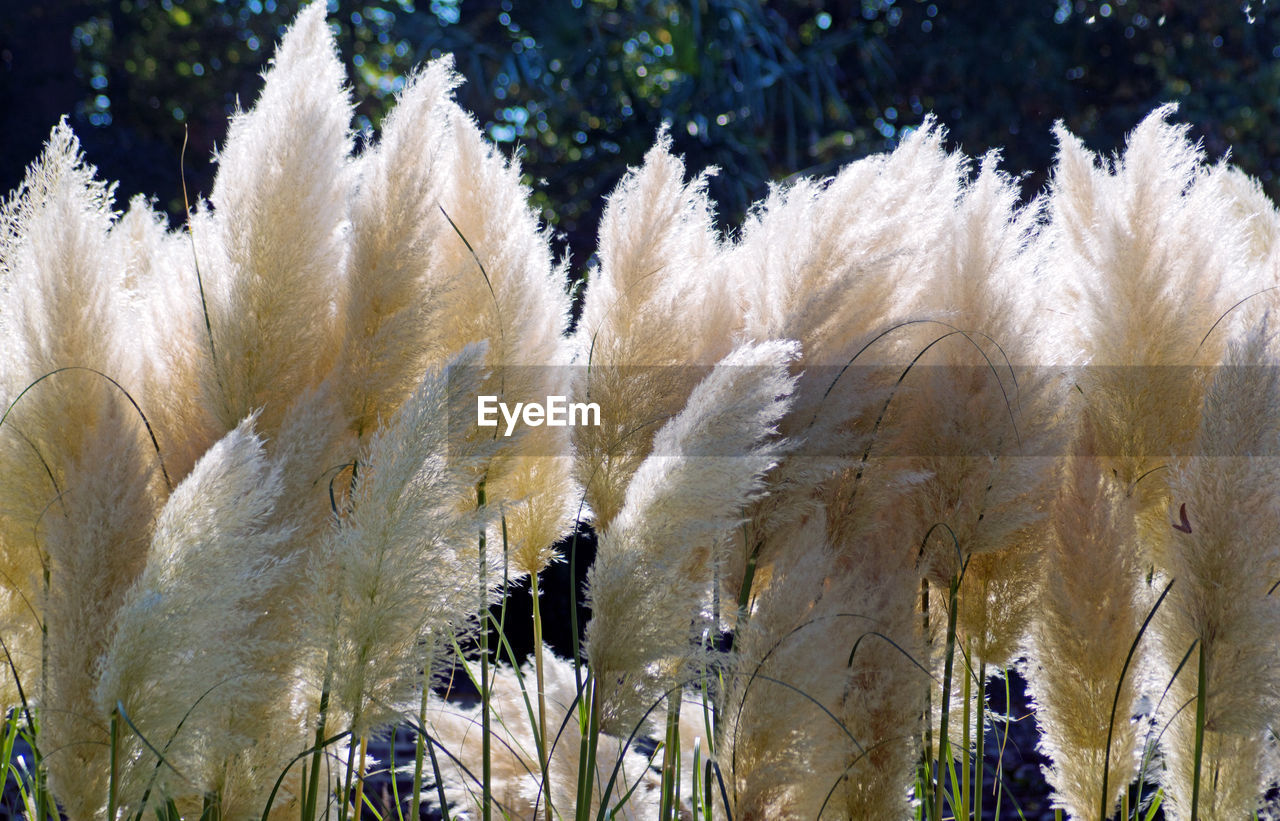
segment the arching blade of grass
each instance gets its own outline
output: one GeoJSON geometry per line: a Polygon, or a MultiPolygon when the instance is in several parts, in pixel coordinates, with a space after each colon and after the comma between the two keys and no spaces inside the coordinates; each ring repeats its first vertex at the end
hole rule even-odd
{"type": "Polygon", "coordinates": [[[332,744],[345,738],[351,734],[347,731],[330,737],[294,756],[285,766],[278,777],[269,795],[261,816],[262,821],[266,821],[270,817],[270,813],[279,792],[289,771],[295,763],[301,761],[305,762],[308,757],[318,752],[323,753],[323,750],[332,744]]]}
{"type": "Polygon", "coordinates": [[[1111,744],[1118,705],[1121,695],[1123,683],[1139,643],[1158,609],[1174,584],[1174,580],[1170,580],[1153,605],[1131,644],[1116,685],[1116,689],[1109,721],[1103,768],[1100,821],[1105,821],[1109,817],[1108,782],[1111,744]]]}
{"type": "MultiPolygon", "coordinates": [[[[1158,746],[1168,725],[1156,735],[1155,740],[1151,740],[1149,731],[1138,773],[1137,784],[1137,795],[1141,796],[1145,783],[1147,769],[1152,757],[1152,753],[1158,746]]],[[[1191,644],[1166,684],[1160,698],[1152,712],[1158,714],[1174,683],[1186,665],[1199,643],[1198,639],[1191,644]]],[[[1187,702],[1174,713],[1174,718],[1191,702],[1187,702]]],[[[1162,789],[1157,792],[1162,794],[1162,789]]]]}
{"type": "Polygon", "coordinates": [[[91,367],[72,365],[57,368],[42,375],[30,383],[19,392],[0,416],[0,426],[4,423],[17,404],[26,394],[43,381],[61,373],[76,371],[82,371],[99,376],[117,389],[136,411],[145,428],[157,457],[157,462],[168,489],[172,492],[173,484],[164,461],[159,444],[149,419],[131,394],[120,382],[103,372],[91,367]]]}

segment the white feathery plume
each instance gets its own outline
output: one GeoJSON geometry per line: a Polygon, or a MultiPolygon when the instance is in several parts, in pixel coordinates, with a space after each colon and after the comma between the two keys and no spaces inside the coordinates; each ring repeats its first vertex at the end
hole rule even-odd
{"type": "MultiPolygon", "coordinates": [[[[483,136],[471,117],[454,103],[446,107],[451,173],[434,206],[444,222],[434,251],[450,295],[451,310],[439,317],[441,338],[447,340],[445,356],[474,341],[488,341],[487,377],[480,391],[514,407],[517,402],[547,403],[549,396],[568,396],[568,352],[563,335],[569,312],[564,265],[552,266],[548,231],[541,229],[521,180],[518,161],[504,159],[483,136]]],[[[497,524],[491,527],[489,541],[506,547],[514,574],[536,573],[555,558],[553,544],[572,527],[575,501],[567,453],[569,428],[545,426],[526,428],[521,437],[506,439],[482,469],[487,505],[501,512],[507,533],[497,524]]],[[[473,435],[493,439],[493,432],[476,428],[473,435]]]]}
{"type": "Polygon", "coordinates": [[[792,342],[768,342],[741,346],[724,359],[692,392],[687,407],[658,431],[652,451],[630,481],[624,506],[600,540],[597,557],[588,577],[587,597],[594,615],[586,630],[586,654],[596,679],[605,731],[631,731],[662,694],[673,686],[692,653],[690,624],[709,603],[718,543],[744,516],[745,507],[762,488],[763,477],[785,448],[772,436],[795,382],[786,369],[798,350],[792,342]]]}
{"type": "Polygon", "coordinates": [[[1231,230],[1230,202],[1219,185],[1207,184],[1201,151],[1186,139],[1187,126],[1167,124],[1175,106],[1161,106],[1131,133],[1124,154],[1112,163],[1100,161],[1060,124],[1055,130],[1060,144],[1048,204],[1049,221],[1041,236],[1048,273],[1057,286],[1054,299],[1066,326],[1068,347],[1081,351],[1073,401],[1093,420],[1099,456],[1113,459],[1118,478],[1139,498],[1139,543],[1149,567],[1162,565],[1161,553],[1171,533],[1164,517],[1168,506],[1167,472],[1158,469],[1173,455],[1187,453],[1196,433],[1207,377],[1206,367],[1219,363],[1231,324],[1216,327],[1219,317],[1250,291],[1252,277],[1239,232],[1231,230]]]}
{"type": "MultiPolygon", "coordinates": [[[[243,717],[258,700],[274,698],[274,692],[291,685],[286,674],[261,663],[290,637],[252,632],[250,628],[266,607],[263,602],[281,565],[274,554],[289,532],[273,524],[272,510],[284,486],[279,467],[269,462],[250,416],[211,448],[169,498],[156,523],[145,570],[126,597],[116,619],[112,638],[100,661],[101,676],[93,693],[101,723],[120,710],[117,800],[131,812],[140,811],[144,793],[196,800],[221,786],[223,766],[245,746],[251,746],[262,726],[245,724],[243,717]],[[164,754],[162,766],[148,744],[164,754]]],[[[261,802],[269,785],[259,783],[261,802]]]]}
{"type": "MultiPolygon", "coordinates": [[[[1055,488],[1051,465],[1063,446],[1058,417],[1067,386],[1040,363],[1029,343],[1037,333],[1032,304],[1033,256],[1027,251],[1040,211],[1034,206],[1018,210],[1015,182],[997,169],[997,155],[989,154],[972,181],[955,180],[960,195],[941,240],[934,276],[916,300],[916,314],[931,319],[912,330],[920,353],[896,389],[886,415],[885,452],[906,460],[904,466],[924,477],[897,516],[897,525],[906,540],[922,547],[921,569],[935,589],[945,591],[964,565],[957,624],[958,640],[976,656],[970,663],[1000,668],[1016,659],[1034,601],[1039,552],[1032,532],[1042,521],[1055,488]]],[[[947,596],[932,599],[941,608],[947,596]]],[[[942,610],[936,623],[947,623],[942,610]]]]}
{"type": "MultiPolygon", "coordinates": [[[[457,423],[457,416],[466,414],[483,376],[484,344],[465,347],[445,368],[431,370],[396,414],[370,438],[359,461],[348,509],[318,551],[308,571],[309,586],[318,593],[312,610],[312,641],[331,681],[331,711],[349,717],[354,737],[360,738],[395,721],[397,706],[421,690],[423,670],[430,670],[433,652],[449,642],[484,605],[491,591],[482,591],[477,536],[483,523],[475,507],[474,482],[477,467],[494,447],[464,437],[470,426],[457,423]]],[[[493,583],[501,579],[501,552],[489,551],[487,577],[493,583]]]]}
{"type": "Polygon", "coordinates": [[[441,247],[454,239],[439,206],[455,160],[451,135],[453,106],[450,91],[461,81],[452,69],[452,58],[441,58],[410,77],[382,125],[379,141],[356,160],[357,181],[351,207],[351,245],[342,345],[337,362],[344,409],[357,435],[370,434],[404,402],[430,364],[442,362],[452,341],[444,333],[445,320],[456,308],[455,285],[443,268],[441,247]]]}
{"type": "Polygon", "coordinates": [[[124,262],[106,236],[112,224],[111,188],[94,177],[94,169],[83,162],[78,142],[64,122],[52,130],[46,149],[3,210],[0,251],[8,291],[3,307],[5,366],[0,405],[16,404],[0,429],[0,534],[7,594],[4,626],[18,625],[11,651],[29,697],[42,706],[41,740],[51,785],[71,817],[87,817],[105,786],[105,724],[97,722],[92,697],[96,660],[110,637],[111,624],[126,591],[141,571],[158,500],[166,491],[162,466],[131,392],[140,392],[138,342],[126,320],[124,262]]]}
{"type": "Polygon", "coordinates": [[[315,2],[302,11],[285,34],[267,72],[260,97],[252,110],[235,115],[218,158],[219,168],[211,196],[213,212],[200,211],[193,220],[216,356],[206,377],[207,400],[223,426],[230,428],[251,411],[261,410],[259,427],[268,437],[275,434],[289,403],[305,389],[318,384],[333,363],[336,322],[334,297],[345,270],[349,194],[350,108],[343,69],[325,18],[326,4],[315,2]]]}
{"type": "Polygon", "coordinates": [[[140,195],[131,200],[128,211],[109,231],[107,240],[124,264],[129,326],[140,327],[138,353],[141,360],[141,394],[137,397],[151,422],[172,480],[180,483],[200,457],[225,431],[207,404],[203,380],[209,368],[210,347],[200,297],[200,285],[196,275],[197,260],[190,238],[184,232],[168,232],[165,218],[140,195]]]}
{"type": "Polygon", "coordinates": [[[814,509],[816,488],[835,474],[862,463],[873,445],[888,438],[878,423],[893,383],[914,352],[904,346],[912,295],[920,286],[919,272],[935,266],[940,251],[936,239],[945,233],[956,198],[960,158],[943,150],[943,132],[930,119],[890,154],[873,156],[846,166],[836,177],[821,181],[806,180],[772,190],[762,205],[750,215],[728,263],[745,298],[745,334],[752,339],[785,338],[800,340],[803,356],[792,367],[799,376],[793,405],[779,426],[781,433],[800,445],[770,476],[770,492],[753,511],[747,544],[727,574],[728,593],[735,597],[751,563],[762,582],[778,550],[786,549],[785,538],[771,539],[772,531],[784,532],[814,509]]]}
{"type": "Polygon", "coordinates": [[[1145,614],[1138,597],[1143,569],[1138,560],[1135,503],[1096,452],[1096,437],[1086,416],[1076,450],[1067,465],[1059,497],[1053,504],[1043,575],[1038,594],[1039,611],[1032,625],[1025,671],[1040,733],[1040,747],[1051,761],[1045,772],[1053,791],[1055,804],[1075,819],[1096,818],[1104,804],[1109,814],[1137,774],[1140,728],[1131,718],[1138,713],[1151,642],[1147,637],[1134,649],[1145,614]],[[1104,773],[1108,795],[1102,796],[1104,773]],[[1135,656],[1125,667],[1132,647],[1135,656]]]}
{"type": "Polygon", "coordinates": [[[1158,670],[1164,681],[1173,680],[1158,717],[1164,728],[1166,812],[1176,819],[1189,818],[1193,784],[1198,658],[1204,653],[1205,693],[1204,749],[1198,817],[1212,821],[1245,817],[1258,808],[1263,794],[1279,774],[1266,766],[1276,711],[1280,706],[1280,658],[1273,639],[1280,624],[1280,599],[1273,591],[1280,574],[1280,507],[1274,493],[1280,482],[1280,366],[1266,317],[1231,345],[1207,390],[1194,455],[1176,463],[1169,484],[1177,508],[1171,530],[1167,571],[1174,584],[1155,623],[1163,663],[1158,670]],[[1191,659],[1175,679],[1172,670],[1194,644],[1191,659]]]}
{"type": "Polygon", "coordinates": [[[601,425],[574,430],[575,472],[598,530],[607,530],[622,506],[630,479],[650,450],[659,427],[683,408],[691,391],[712,365],[728,354],[741,319],[730,294],[703,173],[686,184],[684,163],[671,153],[671,136],[663,129],[639,168],[630,168],[607,201],[600,225],[599,268],[592,272],[574,342],[576,361],[574,392],[576,400],[596,402],[601,408],[601,425]]]}

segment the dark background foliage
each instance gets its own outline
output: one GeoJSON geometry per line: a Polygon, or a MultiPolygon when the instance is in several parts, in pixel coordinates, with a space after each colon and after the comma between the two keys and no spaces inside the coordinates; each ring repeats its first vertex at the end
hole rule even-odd
{"type": "MultiPolygon", "coordinates": [[[[1005,3],[982,0],[792,0],[766,4],[749,0],[502,0],[383,0],[330,3],[329,7],[357,102],[355,128],[374,131],[413,65],[450,52],[466,81],[459,98],[505,152],[520,155],[537,204],[572,253],[574,272],[584,271],[593,250],[600,206],[627,166],[638,163],[664,122],[692,171],[719,166],[710,186],[726,229],[775,181],[795,173],[824,174],[866,154],[887,149],[931,111],[948,127],[954,143],[973,155],[998,147],[1030,196],[1042,188],[1053,156],[1052,123],[1060,118],[1096,150],[1118,150],[1125,134],[1157,103],[1175,101],[1212,158],[1226,152],[1276,196],[1279,176],[1280,14],[1257,0],[1023,0],[1005,3]]],[[[238,101],[247,108],[259,92],[259,75],[297,4],[283,0],[0,0],[0,93],[0,192],[14,188],[58,117],[67,114],[102,176],[120,182],[120,202],[139,191],[153,197],[177,222],[183,211],[180,168],[193,194],[208,193],[216,167],[211,156],[238,101]]]]}

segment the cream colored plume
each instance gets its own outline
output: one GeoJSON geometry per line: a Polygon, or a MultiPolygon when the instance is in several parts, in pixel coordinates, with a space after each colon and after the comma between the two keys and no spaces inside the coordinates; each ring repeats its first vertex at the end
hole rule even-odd
{"type": "Polygon", "coordinates": [[[600,404],[602,425],[574,430],[575,476],[584,489],[596,529],[607,530],[622,507],[630,479],[649,452],[658,429],[683,408],[691,392],[713,364],[729,353],[741,320],[725,276],[704,174],[686,183],[684,164],[671,153],[671,136],[663,130],[641,167],[630,169],[608,200],[600,223],[599,268],[592,273],[574,343],[576,359],[574,392],[576,399],[600,404]]]}
{"type": "Polygon", "coordinates": [[[726,357],[692,393],[687,407],[657,433],[653,450],[632,477],[622,509],[601,537],[596,560],[588,577],[587,597],[594,615],[586,630],[587,656],[596,678],[605,730],[630,733],[667,690],[680,684],[684,666],[693,653],[690,624],[710,603],[719,541],[744,518],[746,506],[761,489],[763,477],[785,449],[773,436],[794,384],[786,369],[798,351],[793,343],[771,342],[742,346],[726,357]]]}
{"type": "Polygon", "coordinates": [[[1053,506],[1042,579],[1036,598],[1040,608],[1032,627],[1029,658],[1024,662],[1040,734],[1040,747],[1052,762],[1045,771],[1058,805],[1073,819],[1094,819],[1105,806],[1108,816],[1137,774],[1141,726],[1134,723],[1153,644],[1148,634],[1136,648],[1132,661],[1125,665],[1147,612],[1138,595],[1143,573],[1136,544],[1135,502],[1098,456],[1096,436],[1088,419],[1082,422],[1077,453],[1069,460],[1060,494],[1053,506]],[[1102,793],[1104,773],[1107,783],[1105,801],[1102,793]]]}
{"type": "MultiPolygon", "coordinates": [[[[29,170],[23,186],[0,211],[0,263],[8,290],[0,310],[4,352],[0,404],[11,409],[0,430],[0,550],[3,556],[6,642],[29,698],[42,705],[41,739],[52,788],[71,817],[88,817],[106,786],[106,724],[96,720],[92,697],[98,657],[109,640],[112,622],[125,594],[142,569],[156,508],[167,491],[162,463],[128,391],[139,391],[140,347],[126,318],[126,264],[106,237],[112,224],[111,191],[82,160],[78,142],[64,122],[53,129],[43,155],[29,170]]],[[[11,677],[5,677],[7,704],[17,703],[11,677]]]]}
{"type": "Polygon", "coordinates": [[[432,62],[409,79],[383,123],[379,140],[356,161],[357,180],[351,207],[350,255],[342,341],[338,364],[344,410],[358,436],[370,434],[414,391],[419,377],[432,364],[442,363],[454,342],[444,334],[444,326],[457,307],[457,273],[446,270],[443,247],[456,241],[439,207],[456,159],[453,149],[451,89],[461,81],[453,72],[451,57],[432,62]]]}
{"type": "Polygon", "coordinates": [[[289,403],[304,390],[319,383],[333,362],[336,321],[334,300],[348,262],[343,233],[348,231],[350,126],[351,104],[344,86],[345,78],[325,16],[326,4],[314,2],[301,12],[284,36],[266,75],[262,93],[252,110],[235,115],[218,158],[219,168],[212,192],[212,211],[202,210],[192,219],[216,354],[205,377],[206,399],[226,430],[250,412],[261,409],[259,426],[265,435],[275,435],[289,403]]]}
{"type": "Polygon", "coordinates": [[[744,295],[745,333],[751,339],[788,338],[800,341],[803,353],[792,368],[799,377],[793,403],[778,428],[799,446],[770,476],[770,494],[755,507],[740,558],[727,571],[728,593],[736,598],[752,554],[764,572],[786,546],[786,532],[816,506],[816,489],[841,471],[864,468],[864,458],[889,438],[887,429],[877,423],[891,395],[892,386],[915,352],[907,345],[912,296],[922,285],[922,272],[936,267],[958,192],[956,183],[961,159],[943,150],[943,132],[930,119],[890,154],[873,156],[848,165],[834,178],[775,188],[748,220],[728,260],[738,289],[744,295]]]}
{"type": "Polygon", "coordinates": [[[493,444],[468,440],[455,417],[467,413],[483,376],[484,344],[467,347],[444,368],[431,370],[398,413],[371,437],[359,459],[348,509],[317,551],[307,575],[314,594],[310,637],[331,688],[331,710],[349,718],[354,737],[360,738],[391,725],[397,719],[397,706],[421,689],[423,670],[430,670],[433,655],[487,605],[494,591],[481,587],[484,578],[491,589],[501,583],[501,551],[493,550],[483,557],[476,550],[483,519],[476,510],[474,480],[479,463],[493,451],[493,444]]]}
{"type": "MultiPolygon", "coordinates": [[[[259,702],[292,685],[289,672],[263,664],[292,637],[252,633],[250,628],[265,608],[264,597],[282,566],[274,555],[289,532],[272,524],[272,512],[283,487],[279,466],[269,462],[250,416],[211,448],[169,499],[157,521],[144,572],[125,598],[110,642],[99,663],[101,674],[93,693],[99,719],[104,726],[117,714],[121,741],[117,795],[120,806],[140,813],[145,792],[198,803],[206,792],[221,788],[225,763],[254,742],[261,726],[247,725],[240,719],[259,702]],[[164,754],[166,765],[160,765],[149,744],[164,754]]],[[[259,811],[270,784],[259,782],[259,811]]]]}
{"type": "Polygon", "coordinates": [[[1155,624],[1160,645],[1162,683],[1173,680],[1158,717],[1164,728],[1166,813],[1176,819],[1190,818],[1199,653],[1204,652],[1206,683],[1204,754],[1198,816],[1207,821],[1245,817],[1258,808],[1263,794],[1280,776],[1268,760],[1274,717],[1280,706],[1280,656],[1273,640],[1280,625],[1280,601],[1272,590],[1280,575],[1280,509],[1274,491],[1280,484],[1280,373],[1272,335],[1265,319],[1231,344],[1206,393],[1200,427],[1192,457],[1177,461],[1169,483],[1176,510],[1171,509],[1168,573],[1174,584],[1155,624]],[[1194,643],[1191,659],[1176,679],[1172,671],[1194,643]]]}
{"type": "Polygon", "coordinates": [[[1219,362],[1237,314],[1227,315],[1228,308],[1256,289],[1257,276],[1249,261],[1243,233],[1234,229],[1230,200],[1211,177],[1225,173],[1225,167],[1205,168],[1201,151],[1186,139],[1187,127],[1167,124],[1173,105],[1154,110],[1130,135],[1124,154],[1112,163],[1098,159],[1060,125],[1056,130],[1060,146],[1048,203],[1049,222],[1042,234],[1047,272],[1057,287],[1053,296],[1058,313],[1045,313],[1046,320],[1056,316],[1065,324],[1068,358],[1075,349],[1080,369],[1070,408],[1087,414],[1093,422],[1100,456],[1112,459],[1118,478],[1138,497],[1139,541],[1147,563],[1159,567],[1170,532],[1164,521],[1169,500],[1166,471],[1158,470],[1170,457],[1187,453],[1195,436],[1208,377],[1206,368],[1219,362]]]}
{"type": "Polygon", "coordinates": [[[122,322],[139,329],[137,346],[142,365],[137,399],[149,418],[174,483],[181,481],[207,449],[227,431],[208,403],[203,380],[210,368],[210,347],[200,295],[200,282],[196,273],[199,262],[187,232],[168,232],[165,218],[140,195],[131,200],[128,210],[109,230],[107,240],[113,256],[122,261],[126,290],[122,322]]]}
{"type": "MultiPolygon", "coordinates": [[[[451,102],[442,112],[447,119],[446,148],[451,172],[434,205],[436,219],[443,219],[433,251],[450,307],[438,317],[445,356],[474,341],[488,341],[488,355],[484,363],[489,374],[479,390],[513,406],[518,402],[547,403],[548,397],[569,395],[568,351],[563,337],[569,309],[564,266],[552,265],[548,231],[542,230],[528,199],[517,160],[506,160],[483,137],[472,118],[451,102]]],[[[556,557],[552,545],[572,527],[576,501],[567,454],[568,427],[528,427],[518,439],[499,438],[501,446],[483,468],[487,504],[502,514],[489,531],[490,544],[503,545],[502,521],[506,521],[506,547],[514,574],[536,573],[556,557]]],[[[494,438],[490,430],[475,428],[474,436],[494,438]]]]}
{"type": "MultiPolygon", "coordinates": [[[[1036,316],[1034,257],[1028,250],[1040,211],[1034,207],[1018,209],[1015,182],[997,169],[994,153],[984,158],[974,180],[955,180],[960,197],[949,218],[929,285],[916,299],[916,314],[926,319],[909,330],[918,352],[886,408],[882,452],[904,461],[896,467],[924,476],[897,515],[897,526],[907,540],[921,546],[921,570],[935,590],[945,591],[964,566],[957,627],[959,641],[977,656],[972,661],[975,671],[984,663],[995,669],[1014,662],[1031,616],[1038,573],[1040,526],[1055,490],[1052,467],[1065,442],[1059,419],[1068,384],[1040,362],[1033,344],[1042,324],[1036,316]]],[[[945,592],[931,601],[940,607],[947,601],[945,592]]],[[[947,615],[939,610],[935,624],[946,624],[947,615]]]]}

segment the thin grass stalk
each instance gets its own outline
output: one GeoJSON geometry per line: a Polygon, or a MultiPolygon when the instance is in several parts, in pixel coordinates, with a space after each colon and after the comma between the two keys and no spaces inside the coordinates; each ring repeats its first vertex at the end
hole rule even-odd
{"type": "Polygon", "coordinates": [[[985,708],[986,690],[986,663],[980,663],[977,698],[977,711],[975,719],[976,745],[975,757],[976,761],[975,783],[973,796],[974,802],[974,818],[979,821],[983,818],[985,762],[985,734],[986,712],[985,708]]]}
{"type": "Polygon", "coordinates": [[[959,787],[960,778],[956,768],[955,756],[951,755],[946,759],[946,768],[950,781],[950,789],[944,792],[952,811],[952,817],[956,819],[963,819],[965,816],[963,812],[964,808],[960,800],[959,787]]]}
{"type": "MultiPolygon", "coordinates": [[[[932,751],[932,687],[926,690],[924,733],[924,742],[921,752],[919,777],[921,786],[920,797],[924,817],[929,818],[928,809],[933,806],[936,790],[932,773],[932,766],[930,758],[932,751]]],[[[921,579],[921,590],[922,635],[931,643],[929,628],[929,584],[927,579],[921,579]]]]}
{"type": "MultiPolygon", "coordinates": [[[[1111,743],[1120,696],[1125,676],[1136,652],[1137,647],[1145,632],[1176,580],[1170,580],[1155,602],[1138,631],[1130,647],[1118,681],[1108,727],[1108,733],[1104,755],[1102,789],[1102,804],[1100,814],[1101,821],[1105,821],[1110,816],[1106,797],[1109,772],[1111,743]]],[[[1138,784],[1141,790],[1142,778],[1142,771],[1140,768],[1138,784]]],[[[1122,798],[1127,798],[1127,790],[1122,794],[1122,798]]]]}
{"type": "MultiPolygon", "coordinates": [[[[704,792],[705,821],[713,821],[714,785],[712,774],[714,769],[718,780],[720,776],[718,766],[713,759],[708,759],[704,768],[704,792]]],[[[721,781],[720,786],[725,809],[726,817],[732,821],[732,815],[728,803],[727,793],[721,781]]]]}
{"type": "MultiPolygon", "coordinates": [[[[590,697],[585,699],[580,698],[578,703],[579,737],[579,764],[576,801],[578,809],[575,818],[579,821],[583,818],[581,809],[584,790],[587,777],[587,765],[588,753],[590,745],[589,732],[591,720],[590,715],[590,697]]],[[[590,688],[592,686],[590,672],[583,686],[590,688]]]]}
{"type": "MultiPolygon", "coordinates": [[[[762,541],[757,540],[748,555],[742,583],[740,588],[737,602],[738,606],[740,624],[744,625],[749,614],[749,607],[753,582],[761,549],[763,545],[762,541]]],[[[751,544],[749,537],[745,543],[751,544]]]]}
{"type": "Polygon", "coordinates": [[[396,778],[397,769],[395,752],[396,746],[396,734],[399,728],[397,727],[392,730],[390,738],[388,770],[393,803],[395,807],[397,821],[404,821],[404,816],[403,809],[398,790],[398,782],[396,778]]]}
{"type": "Polygon", "coordinates": [[[538,698],[538,726],[537,741],[539,760],[542,772],[542,784],[545,821],[552,821],[552,804],[547,735],[544,668],[543,632],[540,610],[540,575],[534,572],[531,576],[531,589],[536,681],[538,698]]]}
{"type": "Polygon", "coordinates": [[[970,667],[973,656],[973,640],[969,639],[965,661],[965,671],[963,691],[964,701],[962,715],[962,739],[963,757],[961,767],[961,784],[960,809],[957,817],[964,818],[970,803],[970,773],[971,755],[970,751],[972,711],[971,707],[972,685],[972,678],[973,672],[970,667]]]}
{"type": "MultiPolygon", "coordinates": [[[[346,821],[349,807],[349,797],[351,796],[352,782],[356,761],[355,756],[358,745],[349,745],[341,797],[339,804],[340,809],[339,814],[340,821],[346,821]]],[[[353,817],[353,821],[359,821],[358,808],[357,814],[353,817]]]]}
{"type": "Polygon", "coordinates": [[[34,804],[37,818],[44,819],[59,819],[61,815],[57,809],[56,803],[48,788],[48,774],[43,755],[38,751],[36,744],[39,733],[39,724],[31,726],[31,735],[27,740],[33,752],[33,766],[32,781],[34,785],[34,804]]]}
{"type": "MultiPolygon", "coordinates": [[[[583,683],[581,672],[582,660],[580,634],[580,628],[577,609],[577,595],[570,595],[566,597],[568,604],[574,667],[575,673],[575,684],[580,691],[583,683]]],[[[578,516],[575,520],[573,537],[570,542],[569,555],[569,578],[572,585],[577,585],[577,550],[581,525],[581,506],[578,516]]],[[[578,707],[581,713],[581,703],[578,707]]]]}
{"type": "MultiPolygon", "coordinates": [[[[108,808],[107,819],[114,819],[116,814],[118,779],[118,769],[117,756],[119,745],[119,717],[117,711],[113,709],[110,720],[110,739],[109,762],[110,769],[108,787],[108,808]]],[[[4,783],[0,781],[0,787],[4,783]]]]}
{"type": "Polygon", "coordinates": [[[412,784],[411,805],[411,818],[420,820],[422,782],[424,761],[425,743],[426,712],[428,704],[430,691],[430,677],[424,668],[422,695],[420,701],[418,719],[418,731],[415,737],[414,775],[412,784]]]}
{"type": "Polygon", "coordinates": [[[916,776],[916,793],[919,797],[917,819],[921,821],[933,821],[934,801],[936,790],[933,762],[931,758],[931,750],[926,746],[922,751],[918,760],[916,776]]]}
{"type": "MultiPolygon", "coordinates": [[[[480,688],[482,728],[482,821],[491,821],[491,811],[490,806],[492,771],[491,744],[491,723],[489,697],[489,621],[487,587],[486,525],[482,524],[479,533],[478,545],[479,561],[479,575],[481,602],[480,623],[480,659],[481,665],[480,688]]],[[[477,486],[477,507],[482,510],[486,504],[485,480],[481,479],[477,486]]]]}
{"type": "Polygon", "coordinates": [[[693,764],[691,770],[691,776],[692,780],[691,789],[691,805],[690,809],[692,818],[697,819],[701,813],[702,809],[702,805],[700,801],[700,791],[701,787],[700,778],[701,752],[699,744],[695,741],[695,746],[693,754],[693,764]]]}
{"type": "MultiPolygon", "coordinates": [[[[995,810],[994,814],[995,818],[1001,818],[1001,807],[1004,793],[1003,776],[1002,768],[995,773],[996,782],[998,789],[993,789],[996,799],[995,810]]],[[[1004,737],[1001,742],[999,760],[1003,762],[1003,756],[1009,733],[1010,717],[1006,714],[1005,721],[1005,730],[1004,737]]],[[[1012,695],[1007,672],[1004,678],[1006,711],[1012,703],[1012,695]]]]}
{"type": "Polygon", "coordinates": [[[590,817],[590,808],[596,770],[596,757],[600,727],[600,701],[599,690],[589,672],[587,685],[590,689],[590,704],[588,716],[587,730],[583,737],[586,747],[580,766],[580,778],[578,788],[579,795],[576,815],[577,821],[587,821],[590,817]]]}
{"type": "Polygon", "coordinates": [[[18,710],[14,709],[9,712],[4,729],[3,742],[0,746],[0,785],[7,785],[12,768],[12,751],[19,732],[18,725],[19,715],[18,710]]]}
{"type": "Polygon", "coordinates": [[[305,759],[303,763],[303,788],[304,800],[302,804],[302,821],[312,821],[316,816],[320,772],[323,756],[323,743],[329,703],[330,671],[326,671],[326,675],[319,704],[314,750],[309,775],[305,759]]]}
{"type": "MultiPolygon", "coordinates": [[[[442,821],[450,821],[451,817],[445,792],[444,782],[441,774],[438,760],[434,744],[428,744],[427,749],[432,765],[433,775],[437,790],[438,799],[440,803],[442,821]]],[[[425,724],[422,728],[422,734],[425,734],[425,724]]]]}
{"type": "MultiPolygon", "coordinates": [[[[364,796],[364,785],[366,770],[367,742],[367,735],[362,735],[359,742],[359,763],[356,778],[356,791],[353,803],[355,819],[360,819],[362,815],[362,807],[364,796]]],[[[394,738],[391,745],[394,746],[394,738]]]]}
{"type": "Polygon", "coordinates": [[[678,779],[680,770],[679,729],[681,698],[681,690],[677,690],[669,697],[663,753],[660,809],[659,819],[666,821],[674,816],[675,798],[678,794],[678,779]]]}
{"type": "Polygon", "coordinates": [[[424,751],[429,758],[432,766],[432,772],[441,811],[442,821],[450,821],[450,814],[438,760],[434,748],[427,734],[426,713],[429,701],[430,689],[430,675],[428,670],[424,668],[423,691],[420,701],[420,707],[415,744],[415,767],[411,805],[411,817],[416,820],[420,818],[424,751]]]}
{"type": "Polygon", "coordinates": [[[941,695],[941,714],[939,728],[937,777],[935,800],[935,821],[942,821],[944,807],[944,766],[950,759],[949,730],[950,692],[954,669],[955,641],[959,579],[954,576],[950,584],[944,672],[941,695]]]}
{"type": "Polygon", "coordinates": [[[1207,642],[1201,641],[1199,649],[1198,675],[1196,706],[1193,780],[1190,813],[1190,821],[1198,821],[1198,804],[1200,793],[1204,739],[1204,730],[1207,702],[1206,648],[1207,642]]]}

